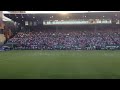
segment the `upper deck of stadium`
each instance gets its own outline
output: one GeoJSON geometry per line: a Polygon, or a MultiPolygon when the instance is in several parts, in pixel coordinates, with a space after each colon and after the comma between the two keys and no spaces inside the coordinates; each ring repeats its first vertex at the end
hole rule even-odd
{"type": "Polygon", "coordinates": [[[27,10],[25,14],[25,12],[17,13],[19,12],[13,13],[4,13],[5,16],[13,20],[13,21],[20,22],[20,23],[27,20],[28,21],[34,21],[49,20],[61,20],[76,19],[112,19],[117,20],[115,19],[120,19],[120,12],[118,11],[44,11],[40,12],[39,10],[39,12],[35,11],[33,11],[33,13],[29,11],[27,13],[27,10]]]}

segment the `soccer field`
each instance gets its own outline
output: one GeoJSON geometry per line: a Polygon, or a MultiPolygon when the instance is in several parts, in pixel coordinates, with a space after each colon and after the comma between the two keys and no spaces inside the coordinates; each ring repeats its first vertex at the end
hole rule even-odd
{"type": "Polygon", "coordinates": [[[46,51],[36,50],[14,50],[16,51],[12,51],[0,52],[0,79],[115,79],[120,78],[120,51],[71,51],[73,50],[67,51],[62,51],[64,50],[59,51],[55,50],[56,51],[50,51],[44,50],[46,51]]]}

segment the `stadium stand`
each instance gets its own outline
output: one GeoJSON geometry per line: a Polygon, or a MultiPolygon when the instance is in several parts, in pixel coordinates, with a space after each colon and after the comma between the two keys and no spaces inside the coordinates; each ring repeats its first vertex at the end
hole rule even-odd
{"type": "Polygon", "coordinates": [[[13,49],[27,49],[48,50],[97,50],[116,49],[120,49],[120,22],[119,18],[120,16],[120,12],[99,12],[93,13],[88,12],[90,13],[70,13],[65,15],[53,14],[5,14],[5,16],[11,19],[16,22],[6,22],[6,31],[5,35],[7,39],[5,44],[8,45],[8,44],[12,46],[13,49]]]}
{"type": "Polygon", "coordinates": [[[56,31],[52,30],[46,31],[41,31],[35,32],[37,31],[27,32],[20,32],[16,35],[13,38],[9,39],[7,43],[18,43],[19,46],[15,49],[39,49],[56,50],[54,49],[63,50],[76,50],[80,49],[84,50],[89,49],[93,50],[98,49],[108,49],[112,47],[117,48],[118,50],[120,43],[120,31],[118,30],[114,30],[111,29],[107,30],[96,30],[98,31],[92,30],[62,30],[56,31]]]}

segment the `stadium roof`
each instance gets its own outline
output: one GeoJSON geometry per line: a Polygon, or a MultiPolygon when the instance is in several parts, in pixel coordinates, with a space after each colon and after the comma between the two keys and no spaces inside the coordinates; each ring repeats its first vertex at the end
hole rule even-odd
{"type": "Polygon", "coordinates": [[[67,13],[95,13],[108,12],[120,12],[120,11],[3,11],[4,14],[11,14],[9,13],[13,14],[11,13],[16,14],[14,13],[19,14],[59,14],[64,13],[62,14],[67,13]]]}

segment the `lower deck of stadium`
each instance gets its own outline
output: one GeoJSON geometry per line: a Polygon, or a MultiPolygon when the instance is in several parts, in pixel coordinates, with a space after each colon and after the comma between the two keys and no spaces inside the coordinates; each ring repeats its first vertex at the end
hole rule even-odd
{"type": "Polygon", "coordinates": [[[76,28],[75,30],[75,27],[70,29],[70,27],[65,29],[65,27],[62,29],[57,30],[49,27],[46,29],[39,29],[35,28],[30,30],[29,29],[25,29],[20,31],[14,36],[8,40],[6,44],[10,44],[15,43],[14,48],[15,49],[29,49],[50,50],[97,50],[95,49],[99,50],[104,49],[102,50],[111,49],[120,49],[120,30],[117,26],[117,28],[113,28],[109,26],[103,27],[97,27],[97,29],[89,26],[89,28],[84,26],[84,28],[76,28]]]}

